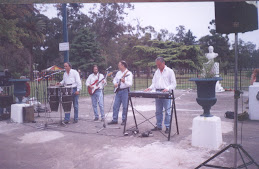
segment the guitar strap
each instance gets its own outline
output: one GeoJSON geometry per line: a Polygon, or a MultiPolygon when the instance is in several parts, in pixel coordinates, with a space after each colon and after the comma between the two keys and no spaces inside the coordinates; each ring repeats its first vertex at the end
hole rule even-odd
{"type": "Polygon", "coordinates": [[[124,78],[128,72],[130,70],[127,70],[124,74],[122,78],[124,78]]]}

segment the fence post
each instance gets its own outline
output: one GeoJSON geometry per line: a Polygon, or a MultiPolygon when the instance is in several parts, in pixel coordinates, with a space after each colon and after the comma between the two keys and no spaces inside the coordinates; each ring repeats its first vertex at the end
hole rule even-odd
{"type": "Polygon", "coordinates": [[[147,77],[146,79],[147,81],[146,80],[147,84],[147,89],[148,87],[148,69],[147,72],[146,78],[147,77]]]}
{"type": "Polygon", "coordinates": [[[134,92],[136,89],[136,75],[135,77],[136,71],[134,69],[133,73],[134,83],[134,92]]]}
{"type": "Polygon", "coordinates": [[[240,90],[243,90],[241,89],[242,85],[241,79],[242,73],[242,71],[240,67],[240,85],[239,83],[240,87],[240,90]]]}

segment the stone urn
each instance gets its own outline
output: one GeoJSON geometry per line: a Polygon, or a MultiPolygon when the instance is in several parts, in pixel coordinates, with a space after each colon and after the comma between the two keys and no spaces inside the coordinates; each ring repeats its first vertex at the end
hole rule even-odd
{"type": "Polygon", "coordinates": [[[215,77],[211,78],[192,78],[188,80],[193,81],[196,83],[197,87],[197,96],[196,100],[199,105],[202,106],[202,107],[204,111],[202,115],[200,115],[206,117],[210,117],[214,116],[210,114],[210,110],[213,105],[217,102],[217,99],[215,95],[215,86],[218,80],[219,81],[223,79],[219,77],[215,77]]]}

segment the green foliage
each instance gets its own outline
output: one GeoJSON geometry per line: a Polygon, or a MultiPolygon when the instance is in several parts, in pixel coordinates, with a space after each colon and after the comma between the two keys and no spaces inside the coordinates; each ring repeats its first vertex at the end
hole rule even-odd
{"type": "Polygon", "coordinates": [[[167,65],[174,68],[181,69],[186,68],[200,70],[202,65],[201,55],[200,48],[199,46],[195,45],[188,46],[180,43],[172,42],[169,41],[165,42],[154,40],[153,39],[151,46],[135,46],[134,49],[138,55],[139,55],[140,59],[139,61],[135,62],[136,65],[141,67],[150,66],[155,66],[155,64],[154,60],[158,57],[163,57],[165,60],[167,65]]]}
{"type": "MultiPolygon", "coordinates": [[[[239,64],[238,65],[239,69],[253,68],[257,68],[259,66],[258,61],[259,60],[258,57],[257,59],[258,55],[256,55],[256,45],[250,42],[244,42],[243,40],[239,39],[238,46],[238,60],[239,64]]],[[[236,44],[233,44],[233,51],[234,49],[234,45],[236,44]]]]}
{"type": "Polygon", "coordinates": [[[38,11],[34,7],[32,4],[19,5],[15,5],[1,4],[0,7],[0,61],[1,67],[9,69],[11,73],[18,72],[24,75],[27,75],[29,69],[26,67],[31,64],[32,49],[31,45],[29,46],[27,42],[34,44],[32,38],[33,39],[35,34],[30,34],[29,30],[31,25],[26,25],[26,18],[33,18],[38,11]]]}
{"type": "Polygon", "coordinates": [[[80,69],[84,71],[92,71],[92,66],[96,64],[97,65],[102,69],[104,68],[105,64],[105,60],[100,51],[100,47],[97,41],[96,40],[96,35],[87,28],[82,28],[84,29],[80,30],[78,34],[73,41],[71,45],[71,52],[70,59],[72,63],[75,68],[80,69]]]}
{"type": "Polygon", "coordinates": [[[46,29],[45,40],[42,46],[35,47],[34,53],[36,63],[39,63],[38,70],[42,70],[53,65],[56,65],[63,66],[63,62],[64,62],[63,56],[61,52],[59,52],[59,43],[62,42],[62,21],[58,18],[53,18],[51,19],[47,19],[45,20],[46,24],[46,29]],[[42,49],[43,47],[43,51],[42,49]]]}

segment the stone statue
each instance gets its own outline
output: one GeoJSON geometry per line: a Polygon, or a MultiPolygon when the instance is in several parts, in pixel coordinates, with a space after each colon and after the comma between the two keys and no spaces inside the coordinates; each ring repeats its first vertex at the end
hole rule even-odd
{"type": "Polygon", "coordinates": [[[210,52],[205,54],[206,57],[209,61],[207,63],[211,61],[214,61],[214,57],[215,59],[218,55],[218,53],[214,53],[214,47],[213,46],[209,46],[208,49],[209,51],[210,52]]]}
{"type": "MultiPolygon", "coordinates": [[[[214,53],[214,49],[213,46],[210,46],[208,47],[209,53],[206,53],[205,55],[208,60],[208,62],[204,63],[203,66],[203,71],[202,76],[206,78],[219,77],[219,64],[218,62],[214,62],[214,57],[215,59],[218,55],[218,53],[214,53]]],[[[217,81],[216,88],[216,92],[221,92],[225,91],[219,82],[220,81],[217,81]]]]}
{"type": "Polygon", "coordinates": [[[208,60],[207,62],[203,64],[203,68],[202,75],[203,78],[210,78],[215,77],[216,72],[215,68],[214,64],[215,66],[214,57],[215,59],[218,55],[218,54],[213,52],[214,49],[213,46],[209,46],[208,51],[209,49],[209,53],[206,53],[205,55],[208,60]]]}

